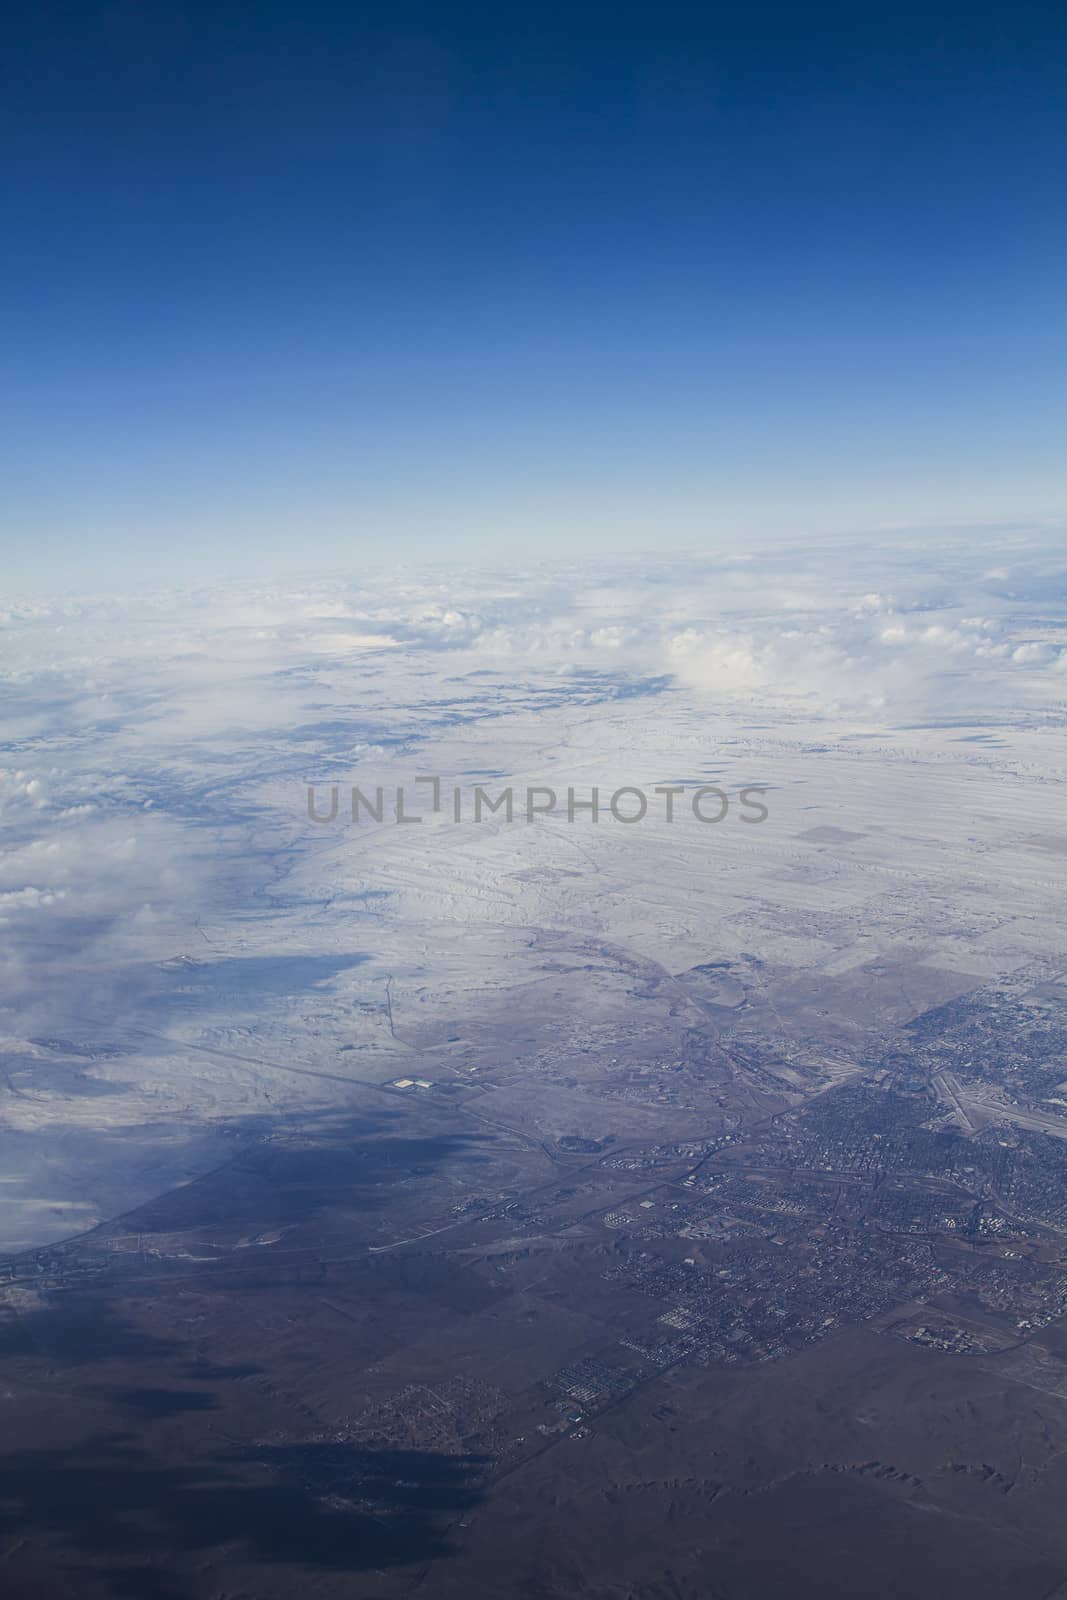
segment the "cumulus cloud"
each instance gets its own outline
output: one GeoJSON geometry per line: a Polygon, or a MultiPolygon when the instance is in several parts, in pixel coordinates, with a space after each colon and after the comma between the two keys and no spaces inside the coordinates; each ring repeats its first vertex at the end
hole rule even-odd
{"type": "Polygon", "coordinates": [[[125,970],[142,955],[136,919],[154,910],[171,920],[195,892],[201,873],[181,829],[167,816],[117,802],[115,795],[103,803],[66,804],[68,791],[80,781],[75,774],[54,769],[39,776],[22,769],[0,769],[0,1014],[6,1034],[55,1024],[56,1014],[114,995],[125,970]]]}
{"type": "Polygon", "coordinates": [[[830,613],[802,628],[766,619],[757,632],[739,632],[720,628],[688,629],[671,638],[668,648],[683,683],[732,696],[748,693],[811,702],[814,713],[829,715],[883,711],[908,715],[970,710],[984,716],[1024,697],[1037,706],[1047,685],[1036,669],[1060,669],[1065,647],[1032,640],[1017,643],[1012,626],[985,617],[923,621],[897,616],[885,606],[865,604],[853,612],[830,613]]]}

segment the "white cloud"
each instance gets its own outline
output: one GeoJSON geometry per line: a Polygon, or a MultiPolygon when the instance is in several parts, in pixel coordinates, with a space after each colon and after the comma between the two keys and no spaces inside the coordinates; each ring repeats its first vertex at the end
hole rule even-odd
{"type": "Polygon", "coordinates": [[[194,591],[47,600],[8,607],[0,618],[0,678],[5,708],[0,733],[17,754],[0,773],[0,915],[8,936],[4,999],[41,1005],[78,973],[112,971],[139,955],[138,939],[165,953],[167,932],[224,891],[240,866],[241,813],[257,781],[290,783],[377,761],[448,716],[449,699],[472,697],[470,674],[498,672],[517,685],[554,682],[559,693],[596,693],[595,684],[667,674],[682,692],[724,705],[793,706],[806,718],[894,719],[997,714],[1007,718],[1061,703],[1067,667],[1067,583],[1053,532],[995,564],[955,542],[940,550],[904,533],[862,547],[746,552],[740,557],[643,558],[515,572],[412,570],[194,591]],[[1033,630],[1038,604],[1048,626],[1033,630]]]}

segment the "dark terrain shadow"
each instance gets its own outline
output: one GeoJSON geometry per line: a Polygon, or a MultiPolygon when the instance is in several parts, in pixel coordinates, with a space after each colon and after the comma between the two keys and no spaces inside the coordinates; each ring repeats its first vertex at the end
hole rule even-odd
{"type": "Polygon", "coordinates": [[[121,1387],[111,1391],[109,1397],[114,1403],[145,1418],[160,1418],[192,1412],[200,1412],[217,1409],[218,1398],[209,1392],[200,1390],[182,1390],[163,1387],[121,1387]]]}
{"type": "Polygon", "coordinates": [[[129,1442],[128,1434],[111,1433],[92,1437],[73,1450],[22,1450],[0,1457],[0,1538],[60,1542],[67,1560],[77,1557],[86,1575],[107,1576],[114,1594],[171,1600],[193,1593],[173,1570],[173,1557],[196,1555],[219,1546],[241,1546],[240,1559],[314,1570],[365,1570],[443,1558],[453,1552],[445,1523],[480,1501],[484,1458],[409,1450],[370,1450],[350,1444],[263,1446],[168,1466],[129,1442]],[[170,1570],[163,1577],[155,1562],[170,1570]]]}
{"type": "Polygon", "coordinates": [[[171,1355],[181,1348],[176,1341],[150,1334],[134,1326],[116,1312],[103,1293],[83,1292],[63,1294],[54,1304],[19,1312],[18,1316],[0,1324],[0,1359],[42,1357],[54,1364],[68,1366],[115,1359],[142,1360],[171,1355]]]}
{"type": "Polygon", "coordinates": [[[404,1125],[402,1117],[380,1112],[321,1129],[306,1129],[289,1139],[267,1143],[243,1153],[222,1168],[141,1207],[124,1219],[129,1228],[148,1233],[214,1225],[236,1225],[246,1228],[305,1222],[332,1208],[373,1211],[389,1204],[391,1189],[429,1175],[447,1163],[480,1164],[489,1159],[480,1152],[492,1144],[491,1136],[461,1133],[419,1137],[391,1131],[404,1125]]]}

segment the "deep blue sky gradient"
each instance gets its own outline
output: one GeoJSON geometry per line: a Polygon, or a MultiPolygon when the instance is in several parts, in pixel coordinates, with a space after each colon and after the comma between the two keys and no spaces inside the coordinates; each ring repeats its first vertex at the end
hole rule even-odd
{"type": "Polygon", "coordinates": [[[235,3],[20,3],[4,35],[3,538],[9,574],[155,567],[187,576],[225,560],[356,562],[400,553],[686,544],[903,521],[1049,515],[1067,509],[1064,432],[1067,139],[1067,13],[1055,6],[506,7],[235,3]]]}

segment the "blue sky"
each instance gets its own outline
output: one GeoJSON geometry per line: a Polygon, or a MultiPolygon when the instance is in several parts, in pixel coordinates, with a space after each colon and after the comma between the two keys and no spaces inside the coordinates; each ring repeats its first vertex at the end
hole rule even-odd
{"type": "Polygon", "coordinates": [[[18,5],[5,43],[14,81],[4,95],[4,205],[2,454],[5,569],[11,582],[125,572],[192,578],[220,567],[356,565],[394,557],[702,544],[888,524],[1055,515],[1067,508],[1064,440],[1067,21],[1051,7],[684,7],[428,7],[304,4],[45,4],[18,5]]]}

